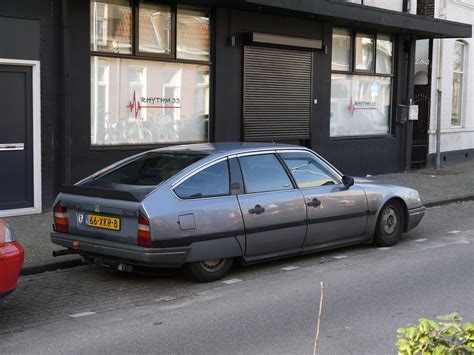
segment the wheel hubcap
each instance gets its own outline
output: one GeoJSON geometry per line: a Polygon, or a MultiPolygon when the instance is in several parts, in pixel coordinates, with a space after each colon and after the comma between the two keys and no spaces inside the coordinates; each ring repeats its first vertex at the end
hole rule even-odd
{"type": "Polygon", "coordinates": [[[397,230],[398,224],[398,216],[397,211],[393,208],[391,207],[387,207],[383,213],[382,218],[382,223],[383,229],[386,234],[392,234],[397,230]]]}
{"type": "Polygon", "coordinates": [[[222,268],[223,264],[224,266],[225,259],[212,259],[214,260],[209,260],[200,262],[201,267],[207,271],[210,272],[215,272],[222,268]]]}

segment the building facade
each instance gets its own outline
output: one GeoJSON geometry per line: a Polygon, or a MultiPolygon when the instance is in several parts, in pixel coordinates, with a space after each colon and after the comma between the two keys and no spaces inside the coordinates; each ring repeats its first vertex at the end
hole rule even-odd
{"type": "Polygon", "coordinates": [[[370,174],[408,170],[412,161],[413,121],[408,120],[409,106],[414,100],[415,45],[418,39],[471,37],[471,25],[414,15],[416,11],[409,0],[387,1],[366,0],[348,1],[216,0],[212,1],[72,0],[15,0],[0,3],[0,150],[0,216],[38,212],[48,207],[63,184],[70,184],[117,160],[144,150],[171,144],[234,141],[270,141],[305,145],[319,152],[347,174],[370,174]]]}
{"type": "MultiPolygon", "coordinates": [[[[433,41],[433,63],[431,75],[432,88],[431,93],[431,120],[429,128],[429,145],[430,163],[436,165],[437,148],[439,152],[439,158],[441,164],[465,161],[474,157],[474,53],[472,38],[453,38],[433,41]],[[437,147],[438,138],[437,121],[441,121],[439,136],[439,146],[437,147]]],[[[435,17],[444,19],[460,21],[465,23],[474,24],[474,0],[435,0],[435,17]]]]}

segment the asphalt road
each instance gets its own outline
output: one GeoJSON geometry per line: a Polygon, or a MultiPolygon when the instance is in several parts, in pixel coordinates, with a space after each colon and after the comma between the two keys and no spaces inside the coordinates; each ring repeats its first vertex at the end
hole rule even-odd
{"type": "Polygon", "coordinates": [[[396,329],[422,317],[430,317],[457,311],[467,320],[474,322],[474,201],[429,209],[421,225],[408,235],[395,247],[378,249],[367,246],[355,247],[247,267],[237,267],[225,281],[208,284],[195,284],[183,279],[180,273],[163,276],[141,276],[115,273],[86,267],[47,273],[21,278],[17,292],[0,301],[0,353],[33,353],[37,354],[72,353],[156,353],[170,354],[199,353],[211,354],[234,353],[257,354],[311,354],[320,298],[320,281],[324,282],[324,298],[318,354],[378,354],[395,353],[396,329]]]}

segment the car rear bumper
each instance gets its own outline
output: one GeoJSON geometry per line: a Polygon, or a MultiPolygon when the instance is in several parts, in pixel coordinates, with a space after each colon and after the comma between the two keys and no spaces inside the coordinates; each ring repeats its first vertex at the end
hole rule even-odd
{"type": "Polygon", "coordinates": [[[51,239],[54,244],[60,245],[69,249],[73,249],[73,242],[79,242],[79,248],[74,248],[80,255],[97,260],[101,260],[108,264],[112,262],[143,266],[156,267],[164,267],[168,268],[181,267],[186,261],[190,249],[189,247],[169,248],[147,248],[135,245],[120,243],[110,241],[55,232],[51,232],[51,239]]]}
{"type": "Polygon", "coordinates": [[[0,249],[0,297],[4,297],[10,293],[15,289],[17,285],[17,281],[21,271],[23,265],[24,259],[24,248],[18,243],[14,242],[12,243],[8,243],[0,249]]]}
{"type": "Polygon", "coordinates": [[[406,227],[406,232],[407,232],[413,229],[418,226],[422,219],[425,214],[426,209],[424,206],[420,206],[420,207],[409,209],[407,215],[408,215],[408,219],[406,227]]]}

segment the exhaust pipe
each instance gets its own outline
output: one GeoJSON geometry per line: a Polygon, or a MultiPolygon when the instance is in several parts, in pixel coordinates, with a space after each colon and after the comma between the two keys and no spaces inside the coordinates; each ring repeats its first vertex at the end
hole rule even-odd
{"type": "Polygon", "coordinates": [[[67,255],[72,255],[79,254],[79,252],[78,250],[68,249],[63,249],[65,250],[61,250],[53,251],[52,253],[53,257],[55,257],[67,255]]]}

